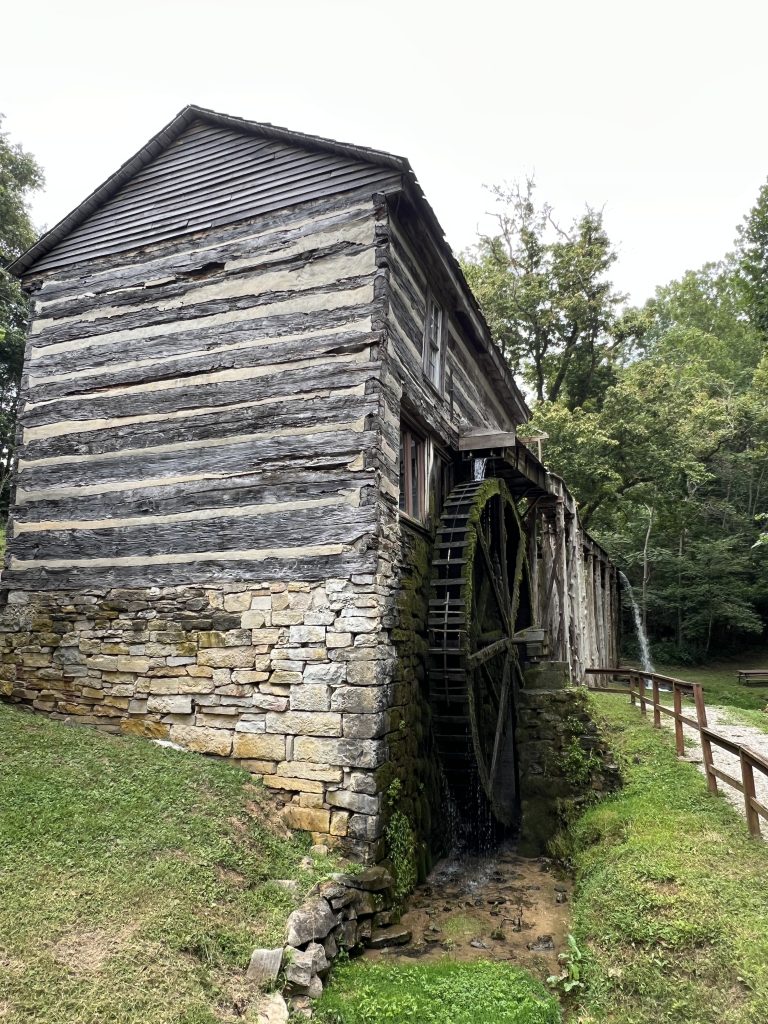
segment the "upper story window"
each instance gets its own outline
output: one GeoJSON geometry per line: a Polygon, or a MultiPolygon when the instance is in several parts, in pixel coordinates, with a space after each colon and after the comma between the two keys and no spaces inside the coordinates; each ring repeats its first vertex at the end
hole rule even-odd
{"type": "Polygon", "coordinates": [[[442,353],[443,313],[442,309],[432,293],[428,291],[426,301],[426,311],[424,345],[424,371],[429,380],[437,389],[441,389],[442,377],[442,353]]]}

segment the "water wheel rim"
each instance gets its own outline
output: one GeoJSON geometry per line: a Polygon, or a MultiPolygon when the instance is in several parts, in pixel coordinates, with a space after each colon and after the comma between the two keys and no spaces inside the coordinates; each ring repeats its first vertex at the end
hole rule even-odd
{"type": "Polygon", "coordinates": [[[523,526],[511,495],[502,481],[493,479],[461,485],[448,497],[436,541],[435,577],[430,606],[431,693],[444,697],[445,706],[451,705],[450,726],[437,740],[444,759],[457,775],[466,772],[465,788],[472,790],[472,775],[494,817],[506,825],[512,824],[517,812],[516,762],[514,748],[514,695],[522,677],[513,640],[523,603],[530,618],[530,582],[527,577],[527,542],[523,526]],[[459,728],[463,714],[466,727],[463,737],[459,728]]]}

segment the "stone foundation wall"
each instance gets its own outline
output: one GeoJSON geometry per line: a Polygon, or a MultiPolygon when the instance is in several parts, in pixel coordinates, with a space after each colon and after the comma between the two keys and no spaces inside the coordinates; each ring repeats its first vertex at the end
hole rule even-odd
{"type": "Polygon", "coordinates": [[[525,685],[518,693],[516,741],[518,745],[521,805],[521,825],[520,852],[524,855],[535,855],[545,852],[549,842],[567,822],[574,808],[594,795],[617,787],[620,783],[619,771],[588,712],[585,688],[569,685],[567,663],[543,662],[526,670],[525,685]]]}
{"type": "Polygon", "coordinates": [[[234,758],[277,794],[286,824],[312,833],[316,839],[367,860],[381,855],[382,801],[378,773],[386,763],[391,716],[391,650],[381,624],[381,583],[372,575],[310,583],[266,583],[213,588],[197,586],[110,591],[104,594],[14,591],[0,619],[0,694],[63,720],[174,743],[193,751],[234,758]]]}

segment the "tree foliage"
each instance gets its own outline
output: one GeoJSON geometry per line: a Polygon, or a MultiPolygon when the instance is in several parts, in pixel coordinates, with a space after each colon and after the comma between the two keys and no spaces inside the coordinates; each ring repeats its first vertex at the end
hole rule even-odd
{"type": "Polygon", "coordinates": [[[579,501],[583,521],[635,583],[648,570],[644,610],[657,653],[694,659],[744,643],[764,633],[768,605],[768,183],[739,233],[736,252],[660,287],[644,307],[619,311],[620,299],[606,277],[616,256],[598,215],[590,210],[565,234],[553,225],[550,207],[535,205],[531,183],[525,190],[493,190],[502,204],[496,237],[482,236],[464,266],[494,333],[512,365],[536,393],[533,426],[547,433],[544,462],[566,480],[579,501]]]}
{"type": "Polygon", "coordinates": [[[29,193],[43,186],[43,174],[35,159],[18,145],[11,143],[6,133],[0,131],[0,517],[7,515],[19,388],[22,368],[28,305],[18,281],[8,273],[6,267],[34,242],[36,235],[26,206],[29,193]]]}
{"type": "Polygon", "coordinates": [[[622,299],[606,276],[617,257],[605,230],[601,212],[589,208],[565,230],[557,224],[549,204],[536,205],[534,181],[529,180],[525,186],[495,187],[491,190],[497,205],[495,217],[497,234],[481,235],[475,247],[463,255],[463,268],[494,334],[512,368],[530,384],[538,402],[563,400],[572,408],[597,395],[612,381],[616,362],[622,356],[626,332],[619,326],[617,310],[622,299]]]}

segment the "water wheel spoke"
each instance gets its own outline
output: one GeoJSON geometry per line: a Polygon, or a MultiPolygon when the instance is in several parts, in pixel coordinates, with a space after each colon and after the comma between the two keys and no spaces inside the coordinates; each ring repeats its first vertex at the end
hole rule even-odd
{"type": "Polygon", "coordinates": [[[489,777],[489,787],[492,793],[494,787],[503,737],[509,723],[509,714],[510,670],[509,657],[505,662],[504,671],[502,679],[497,721],[489,777]]]}
{"type": "Polygon", "coordinates": [[[511,644],[510,639],[505,636],[499,640],[484,647],[468,655],[467,660],[471,667],[477,667],[492,658],[508,651],[511,644]]]}
{"type": "Polygon", "coordinates": [[[509,602],[505,599],[506,589],[503,581],[498,578],[496,565],[494,566],[487,540],[483,532],[479,530],[478,534],[481,552],[482,553],[492,590],[502,622],[506,626],[508,633],[511,633],[509,610],[509,602]]]}

